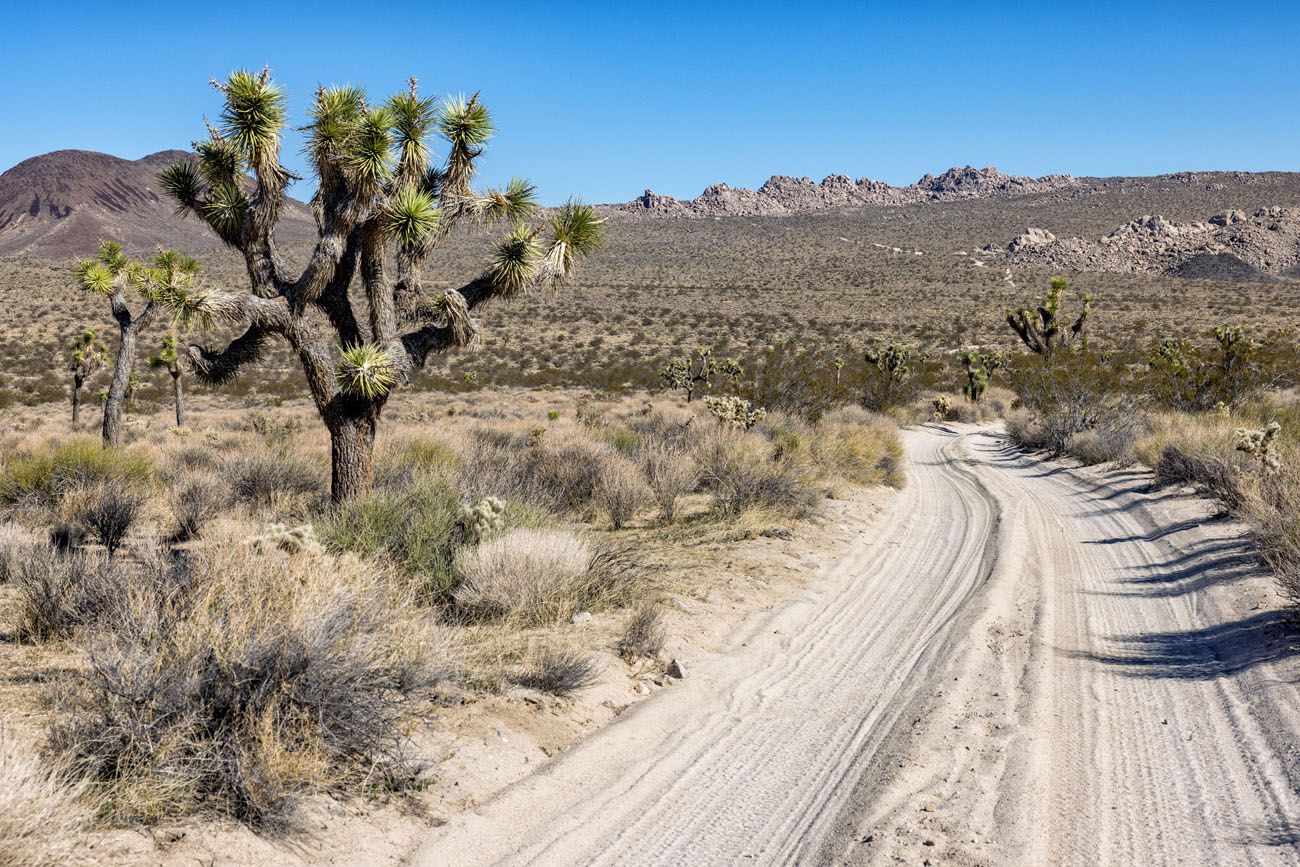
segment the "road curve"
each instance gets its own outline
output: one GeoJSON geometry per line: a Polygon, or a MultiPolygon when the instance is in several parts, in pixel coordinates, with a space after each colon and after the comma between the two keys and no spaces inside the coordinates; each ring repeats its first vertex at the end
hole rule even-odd
{"type": "Polygon", "coordinates": [[[1202,505],[1147,492],[1139,473],[1100,478],[1027,459],[987,428],[927,428],[905,432],[909,480],[875,530],[856,539],[829,572],[834,581],[737,637],[731,650],[694,666],[688,681],[638,705],[615,723],[492,801],[436,830],[407,861],[416,865],[645,865],[938,863],[947,864],[1300,864],[1300,696],[1294,644],[1274,610],[1242,613],[1242,590],[1262,586],[1236,528],[1207,518],[1202,505]]]}

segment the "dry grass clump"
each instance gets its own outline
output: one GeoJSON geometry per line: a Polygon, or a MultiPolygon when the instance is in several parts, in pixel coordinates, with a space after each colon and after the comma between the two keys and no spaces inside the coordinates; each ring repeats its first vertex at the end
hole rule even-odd
{"type": "Polygon", "coordinates": [[[182,477],[175,482],[168,494],[168,507],[175,524],[175,530],[170,538],[171,542],[183,542],[201,537],[203,530],[230,507],[232,494],[229,487],[218,475],[202,472],[195,472],[182,477]]]}
{"type": "Polygon", "coordinates": [[[816,466],[822,474],[836,477],[861,485],[886,485],[900,489],[906,481],[902,468],[903,450],[896,425],[884,418],[857,407],[841,407],[826,414],[813,432],[811,453],[816,466]]]}
{"type": "Polygon", "coordinates": [[[105,791],[109,814],[118,820],[151,819],[199,811],[219,812],[262,827],[286,821],[295,794],[325,790],[349,793],[376,786],[394,786],[412,781],[419,770],[408,754],[405,732],[443,673],[435,631],[409,589],[382,570],[355,558],[257,551],[243,539],[217,538],[172,569],[143,568],[130,572],[125,602],[80,635],[89,671],[60,702],[66,717],[53,733],[52,748],[105,791]]]}
{"type": "Polygon", "coordinates": [[[513,675],[512,680],[518,685],[559,696],[567,696],[593,685],[599,678],[599,668],[594,658],[564,644],[549,642],[534,646],[523,669],[513,675]]]}
{"type": "Polygon", "coordinates": [[[58,770],[45,764],[33,750],[21,748],[0,731],[0,867],[59,867],[77,862],[83,832],[89,821],[93,806],[86,797],[84,784],[69,785],[58,770]]]}
{"type": "Polygon", "coordinates": [[[634,611],[632,616],[628,621],[616,645],[617,652],[626,661],[631,662],[641,658],[657,658],[663,648],[666,638],[665,629],[658,606],[652,602],[644,602],[634,611]]]}
{"type": "Polygon", "coordinates": [[[224,472],[230,481],[231,489],[236,500],[255,509],[267,510],[282,500],[305,500],[309,507],[318,507],[327,496],[328,474],[321,464],[297,452],[282,450],[264,450],[253,454],[241,455],[227,462],[224,472]]]}
{"type": "Polygon", "coordinates": [[[13,522],[5,521],[0,523],[0,584],[8,583],[17,576],[23,563],[44,545],[43,541],[27,528],[13,522]]]}
{"type": "Polygon", "coordinates": [[[455,567],[462,580],[454,595],[456,609],[469,619],[508,621],[520,626],[535,626],[567,620],[578,611],[628,601],[644,582],[643,572],[632,555],[616,549],[598,550],[582,536],[559,529],[518,528],[457,553],[455,567]]]}

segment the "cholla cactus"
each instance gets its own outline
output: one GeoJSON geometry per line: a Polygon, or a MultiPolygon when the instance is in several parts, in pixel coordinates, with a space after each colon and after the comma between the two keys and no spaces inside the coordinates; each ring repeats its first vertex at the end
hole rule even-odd
{"type": "Polygon", "coordinates": [[[705,404],[710,413],[724,425],[728,425],[740,430],[749,430],[763,420],[767,413],[766,409],[753,407],[749,401],[739,397],[705,397],[705,404]]]}
{"type": "Polygon", "coordinates": [[[1228,404],[1221,400],[1216,402],[1211,411],[1217,416],[1223,418],[1230,418],[1232,410],[1228,404]]]}
{"type": "Polygon", "coordinates": [[[673,358],[660,370],[658,375],[665,388],[683,391],[688,403],[692,401],[697,388],[712,389],[714,382],[714,378],[718,376],[735,383],[743,376],[743,368],[735,358],[715,359],[712,349],[696,350],[695,356],[682,356],[673,358]]]}
{"type": "Polygon", "coordinates": [[[1263,428],[1254,430],[1242,428],[1236,429],[1236,450],[1247,453],[1258,461],[1264,471],[1270,473],[1277,472],[1281,467],[1280,457],[1275,449],[1281,426],[1276,420],[1263,428]]]}
{"type": "Polygon", "coordinates": [[[458,520],[468,544],[478,544],[494,533],[505,528],[505,503],[497,497],[489,496],[472,505],[462,506],[458,520]]]}
{"type": "Polygon", "coordinates": [[[324,553],[324,546],[317,540],[313,526],[309,524],[292,527],[279,523],[273,523],[268,525],[263,533],[252,540],[253,548],[260,552],[275,550],[283,551],[291,555],[302,554],[314,555],[324,553]]]}
{"type": "Polygon", "coordinates": [[[1084,295],[1082,311],[1076,320],[1065,330],[1057,322],[1062,294],[1068,286],[1068,281],[1062,277],[1053,277],[1044,303],[1034,311],[1025,308],[1017,311],[1008,309],[1006,319],[1009,325],[1030,351],[1041,356],[1045,363],[1049,363],[1058,349],[1070,346],[1078,339],[1085,352],[1087,348],[1086,322],[1090,314],[1092,295],[1084,295]]]}
{"type": "Polygon", "coordinates": [[[950,398],[946,395],[939,395],[932,400],[933,415],[935,420],[939,421],[948,420],[953,412],[953,406],[950,398]]]}

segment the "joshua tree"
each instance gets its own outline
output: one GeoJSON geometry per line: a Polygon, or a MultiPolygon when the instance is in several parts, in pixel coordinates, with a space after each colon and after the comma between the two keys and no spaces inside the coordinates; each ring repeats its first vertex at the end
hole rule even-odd
{"type": "Polygon", "coordinates": [[[673,358],[661,369],[658,375],[665,388],[683,391],[687,403],[691,402],[697,388],[711,389],[716,375],[736,383],[743,375],[743,368],[737,360],[732,358],[718,360],[714,357],[712,349],[696,350],[694,356],[681,356],[673,358]]]}
{"type": "Polygon", "coordinates": [[[1195,411],[1207,411],[1219,403],[1229,407],[1235,406],[1246,393],[1264,383],[1268,376],[1269,359],[1263,351],[1265,345],[1248,336],[1242,325],[1221,325],[1209,331],[1216,345],[1204,349],[1182,338],[1167,338],[1158,342],[1149,360],[1149,368],[1156,376],[1155,388],[1173,408],[1195,411]]]}
{"type": "Polygon", "coordinates": [[[69,369],[73,376],[72,393],[72,422],[75,427],[79,422],[80,399],[82,389],[86,381],[104,366],[107,349],[94,330],[87,330],[69,346],[69,369]]]}
{"type": "Polygon", "coordinates": [[[169,331],[164,337],[158,354],[151,356],[146,360],[151,368],[162,368],[166,370],[172,379],[176,422],[177,427],[184,427],[182,372],[180,360],[179,342],[175,331],[169,331]]]}
{"type": "Polygon", "coordinates": [[[893,405],[896,387],[909,375],[911,352],[907,347],[896,344],[870,346],[863,355],[867,364],[875,367],[881,379],[880,393],[874,396],[876,405],[882,409],[893,405]]]}
{"type": "Polygon", "coordinates": [[[572,201],[555,211],[545,228],[527,223],[535,209],[533,185],[516,178],[503,189],[478,193],[471,188],[477,161],[494,129],[488,110],[476,95],[439,104],[419,94],[413,78],[407,90],[375,104],[357,87],[318,88],[310,113],[306,149],[318,185],[312,204],[319,234],[304,269],[292,273],[278,252],[274,236],[292,174],[280,164],[281,137],[286,125],[286,97],[265,69],[259,74],[239,70],[215,85],[225,100],[220,121],[196,147],[197,161],[176,163],[163,171],[159,181],[185,214],[195,214],[244,258],[251,291],[195,293],[182,301],[185,308],[247,329],[224,348],[187,347],[197,376],[208,382],[223,384],[260,358],[269,340],[284,339],[301,363],[313,401],[332,441],[332,497],[339,502],[369,488],[376,426],[393,387],[404,382],[433,355],[472,343],[480,328],[470,312],[492,298],[508,298],[567,279],[579,260],[602,245],[604,229],[592,208],[572,201]],[[458,224],[510,224],[483,273],[463,286],[425,295],[421,269],[435,246],[458,224]],[[441,166],[433,163],[429,140],[436,131],[449,146],[441,166]],[[355,301],[349,290],[355,279],[361,289],[355,301]]]}
{"type": "Polygon", "coordinates": [[[105,396],[102,433],[104,445],[118,445],[121,432],[121,415],[132,381],[138,335],[160,311],[170,310],[184,317],[193,313],[186,306],[194,293],[194,277],[200,268],[194,260],[173,251],[160,251],[151,267],[129,260],[118,243],[109,241],[102,245],[97,258],[83,261],[73,271],[85,292],[108,297],[114,319],[118,322],[120,336],[112,378],[105,396]],[[143,308],[134,313],[128,301],[128,289],[134,290],[144,302],[143,308]]]}
{"type": "Polygon", "coordinates": [[[964,366],[966,380],[962,388],[963,394],[973,403],[978,403],[982,398],[994,373],[1005,365],[1005,357],[995,350],[985,351],[966,349],[958,353],[956,357],[957,363],[964,366]]]}
{"type": "Polygon", "coordinates": [[[1030,351],[1041,356],[1045,363],[1050,363],[1058,349],[1070,346],[1078,339],[1085,352],[1087,348],[1086,326],[1092,299],[1092,295],[1084,295],[1082,311],[1072,325],[1064,329],[1058,324],[1059,308],[1062,295],[1069,283],[1066,279],[1058,276],[1051,279],[1050,288],[1043,304],[1034,311],[1027,309],[1007,311],[1007,322],[1030,351]]]}

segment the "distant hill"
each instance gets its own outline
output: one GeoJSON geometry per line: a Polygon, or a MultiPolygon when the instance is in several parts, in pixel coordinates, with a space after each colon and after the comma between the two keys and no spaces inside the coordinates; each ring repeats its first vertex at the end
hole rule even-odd
{"type": "MultiPolygon", "coordinates": [[[[177,218],[174,204],[162,193],[155,176],[162,169],[175,161],[193,159],[193,154],[179,150],[165,150],[133,161],[98,152],[75,150],[60,150],[27,159],[0,175],[0,255],[26,254],[48,257],[84,255],[94,251],[101,239],[113,238],[135,252],[147,252],[161,245],[194,252],[219,246],[220,241],[200,220],[177,218]]],[[[303,240],[315,232],[309,208],[295,200],[286,210],[280,233],[286,241],[303,240]]]]}

